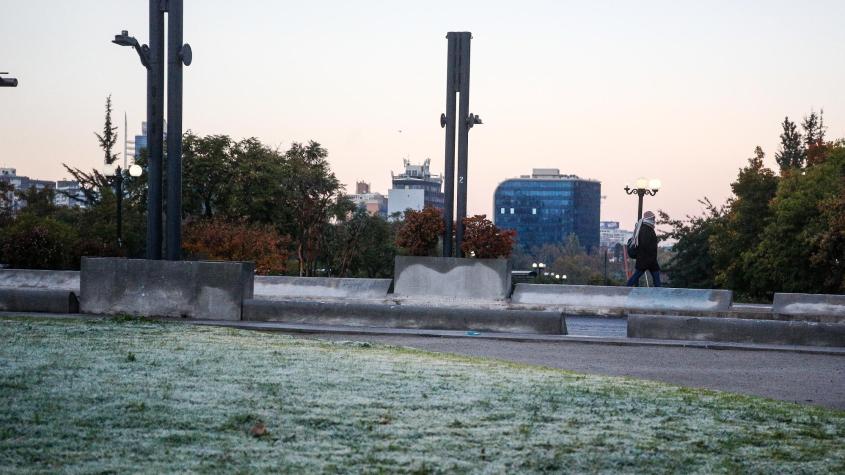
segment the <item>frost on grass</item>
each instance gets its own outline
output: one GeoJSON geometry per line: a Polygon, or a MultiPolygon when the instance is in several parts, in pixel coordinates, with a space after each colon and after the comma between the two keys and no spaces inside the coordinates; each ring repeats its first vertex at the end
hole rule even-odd
{"type": "Polygon", "coordinates": [[[587,472],[840,472],[845,470],[845,413],[717,392],[688,389],[628,379],[580,375],[562,371],[353,342],[329,343],[245,331],[140,321],[58,321],[0,318],[0,472],[251,471],[328,472],[463,472],[514,473],[548,471],[587,472]]]}

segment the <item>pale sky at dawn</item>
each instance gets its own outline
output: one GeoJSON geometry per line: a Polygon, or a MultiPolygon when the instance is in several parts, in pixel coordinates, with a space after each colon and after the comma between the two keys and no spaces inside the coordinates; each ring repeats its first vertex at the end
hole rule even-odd
{"type": "MultiPolygon", "coordinates": [[[[467,2],[185,0],[185,40],[193,47],[193,64],[185,69],[184,128],[200,134],[227,134],[237,139],[252,136],[284,149],[293,141],[317,140],[328,149],[333,170],[352,192],[356,180],[371,181],[374,191],[387,192],[391,171],[400,171],[404,156],[418,162],[430,156],[434,173],[443,172],[444,134],[438,120],[445,107],[446,31],[472,31],[471,110],[485,121],[469,133],[469,212],[491,214],[494,188],[501,181],[543,167],[602,181],[603,220],[621,220],[630,229],[637,203],[621,189],[640,175],[662,178],[664,189],[646,204],[646,209],[664,209],[674,216],[700,212],[699,198],[706,196],[720,204],[729,194],[729,185],[756,145],[764,147],[771,167],[784,115],[798,120],[810,110],[824,108],[829,138],[845,137],[845,2],[839,1],[617,1],[483,1],[467,2]]],[[[66,178],[61,162],[84,168],[100,167],[103,157],[93,132],[102,129],[104,98],[110,93],[122,128],[124,110],[129,116],[130,135],[138,134],[145,115],[145,72],[133,51],[109,43],[124,28],[144,43],[148,41],[147,0],[0,0],[0,69],[19,79],[19,88],[0,88],[0,166],[16,167],[19,174],[46,179],[66,178]]]]}

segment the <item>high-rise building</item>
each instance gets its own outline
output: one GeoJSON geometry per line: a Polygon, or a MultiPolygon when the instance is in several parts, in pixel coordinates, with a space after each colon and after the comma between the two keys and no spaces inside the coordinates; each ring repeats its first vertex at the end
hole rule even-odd
{"type": "Polygon", "coordinates": [[[601,183],[595,180],[582,179],[573,175],[561,175],[559,169],[533,169],[532,175],[523,175],[518,178],[506,180],[499,184],[494,195],[494,221],[497,226],[504,229],[514,229],[517,233],[517,245],[527,251],[545,244],[561,244],[571,235],[576,235],[581,245],[590,250],[598,247],[600,243],[600,227],[601,183]]]}
{"type": "Polygon", "coordinates": [[[395,176],[392,171],[392,187],[388,192],[388,215],[392,216],[396,213],[404,213],[406,209],[421,210],[426,207],[434,207],[443,210],[445,205],[445,196],[442,190],[443,177],[430,174],[430,159],[428,158],[420,165],[412,165],[408,159],[403,160],[404,172],[395,176]]]}
{"type": "Polygon", "coordinates": [[[620,223],[615,221],[602,221],[600,224],[600,243],[601,247],[611,248],[619,243],[623,245],[628,242],[626,241],[633,236],[633,232],[631,231],[620,229],[620,223]]]}
{"type": "MultiPolygon", "coordinates": [[[[16,174],[16,169],[12,168],[0,168],[0,182],[4,182],[10,184],[14,191],[18,191],[32,189],[40,190],[47,189],[56,189],[56,182],[48,180],[42,180],[32,179],[26,176],[21,176],[16,174]]],[[[15,193],[11,193],[11,201],[13,213],[26,206],[26,201],[22,199],[15,193]]]]}

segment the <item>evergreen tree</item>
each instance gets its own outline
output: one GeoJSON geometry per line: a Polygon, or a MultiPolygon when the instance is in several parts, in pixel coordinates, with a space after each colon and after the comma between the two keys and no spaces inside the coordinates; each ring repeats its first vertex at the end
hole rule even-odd
{"type": "Polygon", "coordinates": [[[825,128],[823,118],[823,110],[818,114],[811,110],[810,115],[805,117],[802,123],[802,127],[804,130],[804,145],[806,152],[806,165],[814,165],[819,163],[823,160],[826,153],[825,140],[825,128]]]}
{"type": "Polygon", "coordinates": [[[805,159],[805,149],[802,140],[802,136],[797,130],[796,124],[790,120],[787,115],[781,125],[783,130],[780,136],[781,143],[780,150],[776,153],[775,158],[782,172],[791,168],[799,168],[803,167],[805,159]]]}
{"type": "Polygon", "coordinates": [[[112,150],[116,144],[118,136],[116,132],[118,127],[112,125],[111,114],[112,110],[111,99],[111,95],[108,95],[106,102],[106,110],[104,126],[102,135],[95,132],[101,147],[105,153],[104,162],[106,164],[112,164],[119,157],[112,150]]]}

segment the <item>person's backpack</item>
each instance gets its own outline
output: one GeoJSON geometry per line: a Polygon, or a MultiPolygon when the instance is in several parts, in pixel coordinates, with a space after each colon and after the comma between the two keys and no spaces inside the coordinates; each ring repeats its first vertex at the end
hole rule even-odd
{"type": "Polygon", "coordinates": [[[632,237],[627,241],[626,248],[626,249],[628,257],[635,259],[637,258],[637,247],[636,242],[635,242],[633,237],[632,237]]]}

